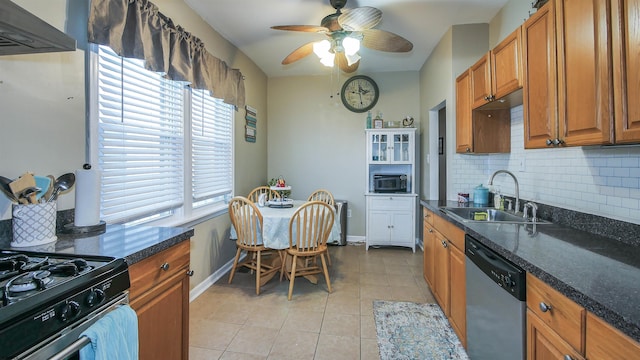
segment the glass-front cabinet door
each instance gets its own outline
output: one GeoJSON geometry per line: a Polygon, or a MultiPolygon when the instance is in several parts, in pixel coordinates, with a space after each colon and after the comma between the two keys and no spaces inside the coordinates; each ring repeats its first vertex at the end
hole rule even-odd
{"type": "Polygon", "coordinates": [[[384,133],[371,133],[370,136],[370,147],[369,162],[374,163],[384,163],[388,162],[387,153],[388,149],[388,134],[384,133]]]}
{"type": "Polygon", "coordinates": [[[409,133],[397,133],[393,134],[392,157],[391,162],[411,162],[411,155],[412,151],[410,151],[411,147],[410,137],[411,137],[409,133]]]}
{"type": "Polygon", "coordinates": [[[369,163],[411,163],[413,160],[413,132],[385,132],[371,131],[369,134],[369,148],[368,159],[369,163]]]}

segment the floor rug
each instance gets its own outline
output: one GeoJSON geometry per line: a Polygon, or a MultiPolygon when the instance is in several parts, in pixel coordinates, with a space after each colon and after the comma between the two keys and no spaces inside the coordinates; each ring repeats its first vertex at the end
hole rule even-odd
{"type": "Polygon", "coordinates": [[[435,304],[425,304],[406,302],[373,301],[373,309],[376,326],[378,343],[381,360],[397,359],[401,360],[428,360],[469,359],[462,345],[439,306],[435,304]]]}

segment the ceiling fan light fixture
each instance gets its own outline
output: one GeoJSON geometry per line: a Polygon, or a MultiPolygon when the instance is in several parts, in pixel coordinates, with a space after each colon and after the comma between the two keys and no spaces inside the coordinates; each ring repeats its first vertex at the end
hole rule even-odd
{"type": "Polygon", "coordinates": [[[349,37],[345,37],[342,41],[342,45],[347,56],[347,57],[352,56],[357,54],[357,53],[360,49],[360,40],[356,38],[348,36],[349,37]]]}
{"type": "Polygon", "coordinates": [[[332,67],[334,63],[335,54],[330,51],[332,46],[330,40],[323,40],[313,44],[313,52],[320,58],[320,62],[324,65],[328,67],[332,67]]]}
{"type": "Polygon", "coordinates": [[[330,53],[331,45],[331,44],[329,40],[323,40],[313,44],[313,51],[319,58],[323,58],[325,56],[330,53]]]}
{"type": "Polygon", "coordinates": [[[327,53],[327,55],[321,58],[320,61],[324,66],[329,67],[333,67],[334,64],[335,54],[331,53],[327,53]]]}
{"type": "Polygon", "coordinates": [[[347,65],[350,66],[351,66],[359,61],[361,58],[357,53],[352,55],[345,53],[345,56],[347,60],[347,65]]]}

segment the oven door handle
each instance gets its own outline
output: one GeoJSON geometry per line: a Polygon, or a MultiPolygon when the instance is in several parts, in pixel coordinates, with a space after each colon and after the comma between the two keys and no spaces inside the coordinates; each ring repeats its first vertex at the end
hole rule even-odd
{"type": "Polygon", "coordinates": [[[86,336],[82,336],[77,340],[62,351],[53,356],[48,360],[62,360],[67,358],[75,353],[81,349],[85,346],[91,343],[91,340],[86,336]]]}
{"type": "Polygon", "coordinates": [[[66,359],[70,356],[76,353],[83,347],[91,342],[88,337],[80,334],[108,313],[120,306],[128,304],[128,292],[125,292],[113,299],[101,310],[93,314],[69,331],[65,331],[63,335],[58,337],[55,341],[51,342],[35,351],[26,355],[18,356],[17,359],[22,359],[26,360],[46,358],[50,360],[59,360],[66,359]],[[57,348],[56,342],[61,342],[63,338],[70,336],[75,336],[74,341],[63,347],[57,348]]]}

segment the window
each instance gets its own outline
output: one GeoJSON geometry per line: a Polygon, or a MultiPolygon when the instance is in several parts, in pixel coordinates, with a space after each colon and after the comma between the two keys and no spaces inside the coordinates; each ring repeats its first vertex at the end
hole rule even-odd
{"type": "Polygon", "coordinates": [[[92,88],[91,146],[93,163],[98,165],[102,175],[101,198],[101,218],[108,223],[138,223],[156,220],[179,222],[194,216],[194,209],[198,209],[199,213],[210,213],[226,206],[225,202],[233,195],[233,107],[201,90],[192,90],[183,83],[166,79],[160,74],[146,70],[142,60],[121,58],[106,46],[95,46],[92,63],[97,68],[92,88]]]}
{"type": "Polygon", "coordinates": [[[233,177],[232,157],[233,153],[232,132],[232,107],[218,99],[214,99],[206,92],[202,90],[193,90],[191,94],[191,117],[192,135],[191,139],[192,167],[192,195],[194,207],[222,201],[232,193],[233,177]]]}

